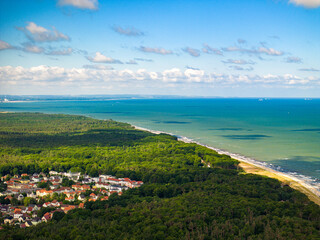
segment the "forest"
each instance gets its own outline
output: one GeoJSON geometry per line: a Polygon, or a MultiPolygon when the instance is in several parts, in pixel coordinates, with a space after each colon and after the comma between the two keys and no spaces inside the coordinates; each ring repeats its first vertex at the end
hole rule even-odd
{"type": "Polygon", "coordinates": [[[176,137],[165,134],[153,134],[149,132],[134,129],[131,125],[110,120],[100,120],[79,116],[57,114],[53,115],[37,113],[0,113],[0,176],[28,173],[47,173],[52,170],[60,172],[64,171],[79,172],[94,176],[101,174],[109,174],[118,177],[124,177],[145,182],[141,187],[124,191],[122,196],[111,195],[107,201],[85,202],[85,209],[75,209],[60,217],[56,217],[48,223],[42,223],[34,227],[23,229],[7,226],[0,232],[0,239],[320,239],[320,207],[308,199],[305,195],[274,179],[245,173],[238,165],[238,161],[197,144],[178,141],[176,137]]]}

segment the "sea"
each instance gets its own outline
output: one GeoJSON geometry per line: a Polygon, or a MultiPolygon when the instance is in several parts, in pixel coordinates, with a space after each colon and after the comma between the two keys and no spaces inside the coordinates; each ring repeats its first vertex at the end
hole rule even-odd
{"type": "Polygon", "coordinates": [[[304,181],[320,190],[320,99],[281,99],[205,98],[198,99],[194,98],[156,99],[119,99],[115,98],[106,100],[64,100],[5,102],[0,103],[0,112],[35,112],[72,114],[83,115],[99,119],[111,119],[124,122],[147,129],[165,132],[218,149],[252,160],[279,171],[287,173],[304,181]]]}

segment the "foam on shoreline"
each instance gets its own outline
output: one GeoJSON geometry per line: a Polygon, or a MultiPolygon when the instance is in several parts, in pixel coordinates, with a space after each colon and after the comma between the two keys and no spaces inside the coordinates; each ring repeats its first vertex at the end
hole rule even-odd
{"type": "Polygon", "coordinates": [[[262,162],[254,159],[243,156],[239,154],[231,153],[227,151],[209,146],[193,140],[189,138],[182,136],[178,136],[174,134],[166,132],[160,131],[151,130],[149,129],[136,126],[132,125],[136,129],[150,132],[156,134],[160,134],[162,133],[171,135],[177,137],[179,141],[182,141],[186,143],[195,143],[213,150],[220,154],[228,155],[233,158],[237,160],[254,166],[273,173],[280,176],[290,179],[298,183],[307,189],[311,192],[318,197],[320,197],[320,186],[319,182],[311,177],[306,176],[295,172],[286,172],[282,170],[280,166],[276,166],[272,164],[266,162],[262,162]]]}

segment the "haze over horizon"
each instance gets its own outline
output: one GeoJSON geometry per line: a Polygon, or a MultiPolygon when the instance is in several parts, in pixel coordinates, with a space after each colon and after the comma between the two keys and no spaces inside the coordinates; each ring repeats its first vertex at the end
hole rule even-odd
{"type": "Polygon", "coordinates": [[[226,97],[320,97],[320,0],[316,0],[210,1],[167,1],[125,0],[115,1],[81,0],[21,1],[0,1],[0,94],[29,95],[141,94],[146,95],[213,96],[226,97]]]}

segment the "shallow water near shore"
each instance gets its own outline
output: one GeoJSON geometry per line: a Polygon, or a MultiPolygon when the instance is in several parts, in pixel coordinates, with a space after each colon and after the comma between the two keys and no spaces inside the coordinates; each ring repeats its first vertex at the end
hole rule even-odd
{"type": "Polygon", "coordinates": [[[101,119],[111,119],[128,123],[149,129],[167,132],[192,139],[203,144],[261,161],[266,162],[281,171],[290,172],[303,178],[312,177],[314,184],[319,184],[320,174],[320,98],[307,101],[303,99],[200,99],[133,99],[131,100],[87,101],[55,101],[0,103],[0,111],[58,113],[79,114],[101,119]]]}

